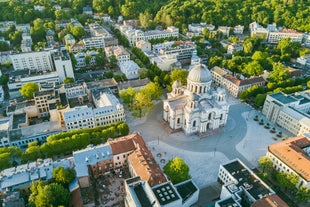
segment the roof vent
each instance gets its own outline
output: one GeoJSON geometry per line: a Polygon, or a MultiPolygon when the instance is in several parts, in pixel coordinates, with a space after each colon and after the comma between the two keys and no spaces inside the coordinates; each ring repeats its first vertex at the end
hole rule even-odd
{"type": "Polygon", "coordinates": [[[89,159],[87,155],[85,158],[85,162],[89,162],[89,159]]]}

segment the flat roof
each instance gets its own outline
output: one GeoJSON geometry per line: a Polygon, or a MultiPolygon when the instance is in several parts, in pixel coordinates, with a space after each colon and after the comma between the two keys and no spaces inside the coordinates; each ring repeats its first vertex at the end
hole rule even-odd
{"type": "Polygon", "coordinates": [[[184,202],[194,194],[198,189],[194,184],[191,179],[187,181],[182,183],[176,186],[176,188],[179,194],[182,198],[183,202],[184,202]]]}
{"type": "Polygon", "coordinates": [[[142,183],[140,183],[136,185],[133,188],[133,189],[140,203],[141,207],[151,207],[152,205],[152,204],[147,195],[145,191],[144,190],[142,183]]]}
{"type": "Polygon", "coordinates": [[[310,139],[305,136],[296,136],[298,137],[291,138],[281,142],[273,144],[268,146],[268,151],[274,155],[284,163],[287,165],[307,181],[310,181],[310,158],[306,151],[304,151],[304,149],[308,149],[309,146],[310,148],[310,139]]]}
{"type": "Polygon", "coordinates": [[[279,93],[275,93],[268,95],[275,99],[284,104],[292,103],[293,102],[297,101],[293,96],[287,95],[282,92],[277,92],[279,93]]]}
{"type": "Polygon", "coordinates": [[[169,182],[166,183],[161,185],[157,187],[157,186],[152,189],[157,199],[161,205],[165,205],[172,202],[177,200],[180,199],[178,195],[175,191],[171,183],[169,182]]]}
{"type": "Polygon", "coordinates": [[[240,207],[242,206],[231,197],[230,197],[228,198],[227,199],[218,201],[217,203],[219,206],[220,207],[240,207]]]}
{"type": "Polygon", "coordinates": [[[237,187],[241,187],[245,190],[256,200],[257,200],[270,193],[275,193],[267,186],[251,171],[244,166],[239,160],[236,160],[223,166],[237,181],[238,182],[236,185],[237,187]]]}
{"type": "Polygon", "coordinates": [[[16,129],[19,128],[19,125],[22,124],[26,123],[27,115],[25,112],[24,113],[18,114],[13,114],[13,122],[12,129],[16,129]]]}

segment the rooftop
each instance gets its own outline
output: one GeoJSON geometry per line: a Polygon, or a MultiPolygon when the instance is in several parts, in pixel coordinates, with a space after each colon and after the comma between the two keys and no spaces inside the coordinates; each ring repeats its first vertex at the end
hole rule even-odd
{"type": "Polygon", "coordinates": [[[86,148],[82,150],[73,152],[73,156],[75,164],[75,168],[77,177],[81,177],[90,175],[89,174],[88,169],[88,165],[93,165],[101,161],[108,160],[113,158],[113,155],[110,147],[108,143],[107,143],[95,146],[90,145],[86,148]]]}
{"type": "Polygon", "coordinates": [[[13,122],[12,129],[16,129],[19,128],[20,124],[25,124],[27,121],[27,115],[26,113],[22,113],[20,114],[13,114],[13,122]]]}
{"type": "Polygon", "coordinates": [[[287,95],[282,92],[280,92],[276,93],[270,94],[270,96],[283,104],[287,104],[297,101],[293,96],[287,95]]]}
{"type": "Polygon", "coordinates": [[[122,82],[119,82],[118,85],[119,91],[123,89],[126,89],[130,87],[135,88],[144,86],[151,81],[147,78],[143,78],[145,79],[130,80],[122,82]]]}
{"type": "Polygon", "coordinates": [[[265,196],[265,195],[269,195],[269,193],[274,193],[271,189],[258,178],[255,174],[242,164],[238,159],[223,166],[234,178],[237,182],[235,185],[240,188],[241,187],[246,191],[256,200],[257,200],[265,196]]]}
{"type": "Polygon", "coordinates": [[[122,137],[113,140],[109,140],[108,142],[110,145],[113,155],[115,155],[132,151],[136,149],[136,144],[139,143],[144,142],[140,134],[135,133],[137,134],[132,134],[122,137]]]}
{"type": "Polygon", "coordinates": [[[266,196],[259,200],[253,203],[252,207],[289,207],[280,197],[275,194],[271,195],[266,196]]]}
{"type": "Polygon", "coordinates": [[[227,199],[218,201],[217,203],[219,207],[243,207],[231,197],[230,197],[228,198],[227,199]]]}
{"type": "Polygon", "coordinates": [[[172,202],[177,200],[180,199],[178,194],[175,192],[174,188],[170,182],[168,182],[161,185],[157,186],[152,189],[157,199],[161,205],[165,205],[172,202]]]}
{"type": "Polygon", "coordinates": [[[176,185],[176,188],[179,194],[182,198],[183,203],[188,199],[197,191],[198,191],[198,189],[192,181],[193,180],[188,180],[176,185]]]}
{"type": "Polygon", "coordinates": [[[268,147],[268,151],[270,152],[287,165],[307,181],[310,181],[310,158],[309,153],[310,143],[310,139],[305,136],[299,136],[297,137],[291,138],[281,142],[273,144],[268,147]]]}
{"type": "Polygon", "coordinates": [[[151,207],[152,205],[152,204],[147,195],[143,187],[143,183],[140,183],[138,184],[134,186],[133,185],[133,189],[140,203],[141,207],[151,207]]]}

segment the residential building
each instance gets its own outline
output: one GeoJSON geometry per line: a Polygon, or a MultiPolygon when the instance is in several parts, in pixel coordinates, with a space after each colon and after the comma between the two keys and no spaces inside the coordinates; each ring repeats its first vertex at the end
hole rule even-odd
{"type": "Polygon", "coordinates": [[[11,91],[20,89],[22,86],[23,85],[28,82],[33,82],[39,84],[44,84],[48,83],[53,84],[59,84],[60,82],[57,72],[45,72],[43,75],[42,72],[36,73],[38,72],[33,72],[29,70],[20,70],[18,71],[14,71],[14,72],[9,75],[11,75],[9,79],[8,86],[9,90],[11,91]]]}
{"type": "Polygon", "coordinates": [[[96,146],[90,145],[87,148],[77,151],[72,152],[75,165],[74,169],[75,169],[79,184],[81,188],[89,187],[90,185],[90,179],[89,175],[90,171],[96,178],[99,174],[102,174],[111,170],[109,169],[113,169],[113,156],[110,145],[107,143],[99,145],[96,146]]]}
{"type": "Polygon", "coordinates": [[[0,192],[4,193],[8,190],[13,191],[20,188],[29,186],[32,183],[39,180],[47,181],[51,179],[53,170],[55,168],[58,166],[62,166],[65,168],[73,168],[73,162],[72,158],[62,159],[64,160],[53,161],[49,159],[39,160],[35,162],[32,162],[3,170],[0,174],[0,192]]]}
{"type": "Polygon", "coordinates": [[[129,61],[130,60],[130,56],[129,52],[127,52],[123,46],[113,46],[109,47],[106,47],[105,50],[106,55],[108,58],[113,55],[115,56],[118,62],[118,63],[126,61],[129,61]]]}
{"type": "Polygon", "coordinates": [[[44,6],[38,5],[34,5],[34,10],[41,12],[43,12],[45,8],[44,6]]]}
{"type": "Polygon", "coordinates": [[[252,204],[252,207],[289,207],[287,203],[286,203],[278,196],[274,194],[273,195],[269,195],[264,197],[259,200],[258,200],[252,204]]]}
{"type": "Polygon", "coordinates": [[[256,77],[244,78],[242,79],[232,75],[230,71],[226,70],[226,69],[215,66],[215,67],[211,69],[212,78],[214,82],[223,87],[231,94],[235,97],[240,97],[238,96],[242,93],[241,92],[253,86],[264,86],[266,82],[265,81],[262,77],[256,77]]]}
{"type": "Polygon", "coordinates": [[[233,54],[234,52],[243,51],[243,47],[242,44],[229,44],[227,48],[227,54],[233,54]]]}
{"type": "Polygon", "coordinates": [[[3,88],[4,87],[0,86],[0,103],[2,103],[4,99],[4,94],[5,96],[4,92],[3,88]]]}
{"type": "Polygon", "coordinates": [[[96,51],[89,51],[85,53],[84,52],[80,52],[74,55],[75,57],[76,63],[75,67],[80,67],[93,66],[97,64],[96,61],[96,55],[97,55],[100,53],[96,51]],[[89,58],[87,61],[88,61],[88,65],[86,61],[86,59],[89,58]]]}
{"type": "Polygon", "coordinates": [[[10,51],[6,51],[4,52],[0,52],[0,64],[5,64],[7,62],[11,63],[10,54],[12,53],[10,51]]]}
{"type": "Polygon", "coordinates": [[[50,107],[53,108],[58,104],[60,105],[61,101],[60,102],[59,92],[56,90],[52,90],[48,91],[40,91],[35,93],[34,96],[35,105],[39,111],[39,117],[49,116],[50,107]]]}
{"type": "Polygon", "coordinates": [[[72,34],[68,34],[64,36],[64,38],[65,44],[71,46],[75,44],[76,42],[76,41],[73,35],[72,34]]]}
{"type": "Polygon", "coordinates": [[[162,55],[163,56],[175,55],[177,59],[177,61],[179,61],[183,63],[188,62],[190,62],[194,50],[196,50],[196,44],[190,41],[169,41],[171,42],[167,42],[160,44],[153,45],[153,53],[160,56],[162,55]]]}
{"type": "Polygon", "coordinates": [[[104,27],[98,24],[89,24],[89,28],[90,30],[91,36],[96,37],[103,37],[104,43],[104,47],[114,46],[118,45],[118,41],[117,39],[113,37],[113,35],[108,32],[104,27]]]}
{"type": "MultiPolygon", "coordinates": [[[[83,25],[77,20],[72,18],[69,20],[59,20],[55,22],[56,27],[61,28],[66,28],[70,22],[71,24],[72,22],[73,26],[79,26],[83,27],[83,25]]],[[[65,11],[68,9],[66,8],[61,9],[64,11],[65,11]]]]}
{"type": "Polygon", "coordinates": [[[193,23],[188,25],[188,29],[187,36],[197,36],[201,34],[202,34],[204,29],[208,29],[209,31],[213,31],[215,28],[215,26],[211,24],[203,23],[193,23]]]}
{"type": "Polygon", "coordinates": [[[138,48],[143,52],[150,52],[152,48],[151,47],[151,43],[148,41],[144,40],[140,40],[136,42],[136,47],[138,48]]]}
{"type": "Polygon", "coordinates": [[[11,58],[14,70],[23,70],[28,69],[32,71],[40,72],[44,72],[53,71],[53,67],[51,59],[50,51],[41,51],[37,52],[32,52],[15,54],[11,54],[10,57],[11,58]]]}
{"type": "Polygon", "coordinates": [[[234,27],[234,34],[241,35],[242,35],[244,30],[244,26],[240,25],[238,25],[234,27]]]}
{"type": "Polygon", "coordinates": [[[139,74],[138,71],[140,68],[138,65],[138,64],[131,60],[127,61],[118,62],[120,63],[118,64],[121,71],[121,72],[125,74],[127,79],[135,79],[139,78],[139,74]]]}
{"type": "Polygon", "coordinates": [[[152,30],[146,31],[136,30],[131,27],[132,26],[125,25],[121,25],[123,26],[119,26],[119,28],[122,34],[125,35],[129,42],[131,47],[132,46],[135,45],[136,42],[140,40],[145,40],[158,39],[172,37],[179,37],[179,29],[173,26],[168,27],[166,30],[152,30]]]}
{"type": "Polygon", "coordinates": [[[306,66],[310,67],[310,54],[307,54],[303,56],[297,58],[296,62],[302,65],[302,66],[306,66]]]}
{"type": "Polygon", "coordinates": [[[74,79],[74,73],[70,56],[68,52],[65,48],[66,47],[63,47],[56,50],[56,51],[52,53],[53,63],[54,61],[54,66],[61,82],[63,82],[65,78],[69,77],[74,79]]]}
{"type": "Polygon", "coordinates": [[[92,7],[88,5],[84,7],[83,8],[83,14],[85,14],[89,16],[92,16],[93,14],[92,7]]]}
{"type": "Polygon", "coordinates": [[[285,173],[292,173],[297,176],[298,176],[299,180],[296,186],[297,187],[303,186],[304,187],[310,188],[310,134],[306,135],[299,136],[282,141],[268,146],[268,150],[266,156],[273,162],[273,166],[277,171],[285,173]]]}
{"type": "Polygon", "coordinates": [[[275,23],[273,24],[269,24],[268,23],[267,28],[264,28],[256,22],[254,22],[249,25],[249,27],[251,36],[255,36],[253,35],[260,36],[264,36],[266,41],[269,43],[273,44],[277,44],[281,39],[286,38],[290,38],[292,42],[297,42],[302,43],[304,34],[295,30],[291,29],[279,28],[277,28],[275,23]]]}
{"type": "Polygon", "coordinates": [[[85,49],[104,49],[105,47],[104,37],[100,36],[95,36],[97,37],[93,37],[85,38],[82,40],[85,46],[85,49]]]}
{"type": "Polygon", "coordinates": [[[84,84],[71,83],[73,84],[66,84],[65,83],[64,88],[66,95],[66,96],[68,99],[73,98],[75,98],[87,96],[86,87],[84,84]]]}
{"type": "Polygon", "coordinates": [[[149,57],[151,63],[154,64],[162,70],[165,71],[171,71],[172,67],[173,69],[174,64],[178,62],[177,58],[177,54],[161,55],[156,55],[152,54],[147,56],[149,57]]]}
{"type": "Polygon", "coordinates": [[[59,5],[57,4],[53,6],[55,9],[56,10],[61,10],[63,8],[59,5]]]}
{"type": "Polygon", "coordinates": [[[85,45],[82,41],[79,42],[73,45],[69,46],[69,51],[73,53],[78,53],[83,51],[86,50],[85,45]]]}
{"type": "Polygon", "coordinates": [[[113,123],[123,121],[125,120],[125,115],[123,105],[119,103],[118,99],[114,95],[106,93],[101,93],[99,99],[95,99],[94,102],[97,108],[92,109],[86,106],[77,107],[70,109],[64,113],[64,119],[65,125],[67,130],[72,130],[82,128],[92,128],[96,126],[102,126],[113,123]]]}
{"type": "Polygon", "coordinates": [[[310,99],[309,90],[302,92],[289,95],[280,92],[267,95],[262,111],[263,115],[266,115],[267,120],[282,127],[291,133],[295,135],[302,135],[306,133],[310,133],[310,118],[309,114],[310,110],[310,99]]]}
{"type": "Polygon", "coordinates": [[[181,129],[187,134],[199,133],[204,134],[212,133],[213,131],[218,129],[226,124],[228,116],[229,106],[226,101],[226,94],[224,89],[219,88],[215,91],[211,90],[212,75],[206,65],[198,64],[191,69],[187,78],[187,86],[182,86],[181,81],[175,81],[172,86],[172,92],[167,94],[167,99],[163,101],[163,118],[168,124],[170,128],[174,130],[181,129]]]}
{"type": "MultiPolygon", "coordinates": [[[[234,206],[238,207],[245,206],[253,206],[257,205],[262,202],[261,199],[266,200],[269,196],[269,199],[275,199],[282,203],[286,203],[280,199],[270,187],[266,184],[251,170],[242,162],[238,158],[220,166],[218,176],[218,180],[222,185],[220,200],[216,202],[215,207],[234,206]]],[[[270,206],[267,205],[263,207],[270,206]]],[[[282,207],[287,207],[286,205],[282,207]]]]}
{"type": "Polygon", "coordinates": [[[31,46],[32,44],[32,39],[29,33],[23,33],[22,37],[21,46],[21,51],[24,53],[33,51],[32,50],[31,46]]]}
{"type": "Polygon", "coordinates": [[[219,26],[217,30],[217,31],[222,32],[225,36],[229,37],[230,29],[230,27],[224,26],[219,26]]]}

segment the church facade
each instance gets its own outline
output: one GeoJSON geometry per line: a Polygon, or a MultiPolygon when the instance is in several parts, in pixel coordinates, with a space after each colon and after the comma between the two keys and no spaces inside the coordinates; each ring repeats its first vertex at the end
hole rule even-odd
{"type": "Polygon", "coordinates": [[[180,81],[175,81],[172,86],[172,91],[167,94],[167,99],[163,101],[163,118],[173,130],[182,129],[188,135],[198,133],[206,133],[209,131],[217,129],[226,124],[228,115],[229,107],[226,101],[226,93],[224,88],[217,88],[217,90],[212,90],[211,87],[212,78],[210,72],[206,66],[202,64],[196,64],[190,71],[187,78],[187,85],[183,87],[180,81]]]}

